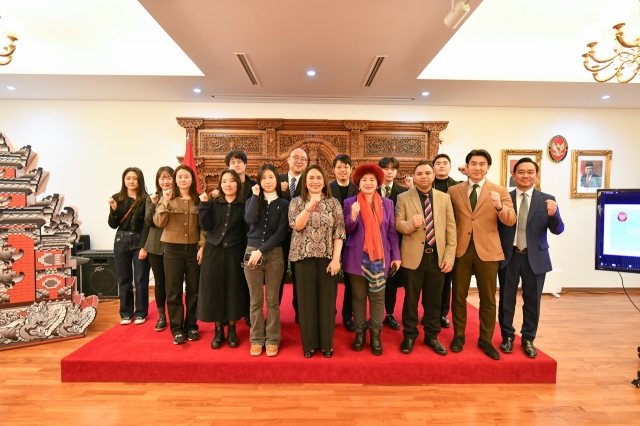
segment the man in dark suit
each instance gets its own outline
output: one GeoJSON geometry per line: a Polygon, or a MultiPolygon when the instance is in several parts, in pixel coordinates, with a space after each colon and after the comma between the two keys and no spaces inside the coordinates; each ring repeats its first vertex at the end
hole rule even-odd
{"type": "Polygon", "coordinates": [[[501,261],[498,276],[500,284],[499,321],[502,336],[501,351],[505,353],[512,353],[515,330],[513,326],[517,292],[520,279],[522,279],[523,314],[522,337],[521,345],[526,356],[534,359],[538,354],[533,344],[538,326],[540,311],[540,302],[546,273],[552,269],[548,248],[547,231],[557,235],[564,231],[564,225],[554,197],[539,191],[534,188],[538,175],[538,166],[531,158],[526,157],[519,160],[513,168],[517,187],[510,194],[517,217],[517,223],[511,226],[499,223],[498,228],[505,259],[501,261]]]}
{"type": "Polygon", "coordinates": [[[585,163],[584,173],[581,177],[580,182],[580,187],[589,188],[602,188],[602,183],[601,176],[594,173],[594,164],[590,160],[585,163]]]}
{"type": "MultiPolygon", "coordinates": [[[[407,191],[407,188],[394,182],[399,168],[399,163],[395,157],[386,157],[379,160],[379,165],[384,171],[385,176],[383,185],[378,189],[378,193],[382,196],[391,200],[395,207],[398,195],[407,191]]],[[[397,287],[403,285],[402,280],[402,275],[399,270],[395,275],[387,280],[385,291],[385,309],[387,314],[384,321],[392,330],[400,330],[400,325],[395,318],[394,313],[397,297],[397,287]]],[[[398,233],[400,245],[402,242],[402,235],[398,233]]]]}
{"type": "MultiPolygon", "coordinates": [[[[291,150],[288,159],[288,163],[289,169],[288,173],[280,175],[280,179],[283,198],[289,201],[296,197],[300,197],[302,185],[299,181],[308,163],[308,154],[301,148],[296,148],[291,150]]],[[[295,320],[298,324],[298,315],[297,292],[295,282],[295,274],[293,264],[291,270],[291,274],[293,286],[293,298],[292,303],[295,313],[295,320]]],[[[292,231],[289,227],[287,235],[282,244],[283,254],[286,263],[289,255],[292,231]]],[[[282,300],[285,279],[287,275],[287,267],[285,267],[281,283],[279,295],[280,304],[282,300]]]]}
{"type": "MultiPolygon", "coordinates": [[[[345,154],[340,154],[334,158],[333,163],[334,173],[337,179],[329,184],[333,197],[337,199],[343,207],[346,199],[355,196],[359,193],[359,189],[351,182],[350,177],[352,169],[352,162],[349,156],[345,154]]],[[[353,318],[352,298],[351,285],[349,279],[348,274],[344,274],[344,295],[342,309],[343,324],[349,331],[354,332],[356,328],[353,318]]]]}

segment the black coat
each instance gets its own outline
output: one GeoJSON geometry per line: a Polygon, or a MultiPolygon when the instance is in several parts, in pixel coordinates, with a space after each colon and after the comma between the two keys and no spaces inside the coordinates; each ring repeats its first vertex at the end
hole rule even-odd
{"type": "MultiPolygon", "coordinates": [[[[302,187],[299,179],[297,179],[296,184],[296,188],[294,194],[294,198],[300,196],[301,194],[301,189],[302,187]]],[[[291,201],[292,198],[288,189],[286,191],[282,191],[282,198],[287,199],[285,200],[291,201]]],[[[288,174],[286,173],[280,175],[280,182],[287,182],[288,184],[288,174]]],[[[303,176],[301,174],[300,178],[303,176]]]]}
{"type": "MultiPolygon", "coordinates": [[[[391,193],[389,197],[393,202],[394,206],[395,207],[397,200],[398,195],[409,190],[405,187],[398,184],[394,182],[394,183],[391,189],[391,193]]],[[[377,189],[378,194],[383,195],[382,192],[382,188],[378,188],[378,191],[377,189]]]]}
{"type": "MultiPolygon", "coordinates": [[[[344,206],[344,199],[341,198],[340,188],[338,184],[337,180],[335,180],[329,184],[333,197],[339,200],[341,206],[344,206]]],[[[349,198],[359,194],[359,188],[355,185],[354,185],[352,181],[349,181],[346,198],[349,198]]]]}

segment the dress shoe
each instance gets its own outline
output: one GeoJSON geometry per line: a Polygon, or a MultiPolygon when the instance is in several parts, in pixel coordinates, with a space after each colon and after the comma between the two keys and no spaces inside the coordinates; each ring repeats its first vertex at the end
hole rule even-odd
{"type": "Polygon", "coordinates": [[[486,355],[492,359],[496,360],[500,360],[500,356],[498,352],[493,346],[491,341],[488,341],[480,339],[478,341],[478,347],[484,351],[486,355]]]}
{"type": "Polygon", "coordinates": [[[461,352],[465,343],[465,336],[455,336],[450,346],[451,351],[457,353],[461,352]]]}
{"type": "Polygon", "coordinates": [[[165,330],[167,324],[166,322],[166,318],[163,314],[162,316],[160,316],[156,324],[154,329],[156,332],[160,332],[164,330],[165,330]]]}
{"type": "Polygon", "coordinates": [[[527,340],[523,340],[521,344],[521,345],[524,350],[525,355],[530,358],[536,358],[537,356],[537,351],[534,346],[532,342],[527,340]]]}
{"type": "Polygon", "coordinates": [[[186,335],[183,333],[179,333],[174,336],[174,338],[173,343],[176,345],[184,344],[186,341],[186,335]]]}
{"type": "Polygon", "coordinates": [[[391,329],[396,330],[400,330],[400,325],[396,319],[395,318],[393,314],[388,314],[390,315],[387,315],[384,321],[384,322],[388,324],[391,329]]]}
{"type": "Polygon", "coordinates": [[[354,321],[350,318],[344,318],[343,321],[343,323],[346,329],[351,332],[355,332],[356,330],[356,326],[354,321]]]}
{"type": "Polygon", "coordinates": [[[382,355],[383,348],[381,343],[380,336],[381,330],[377,329],[378,330],[370,329],[370,344],[372,352],[373,355],[378,356],[382,355]]]}
{"type": "Polygon", "coordinates": [[[304,352],[304,357],[307,358],[311,358],[315,352],[315,350],[310,350],[312,351],[304,352]]]}
{"type": "Polygon", "coordinates": [[[231,348],[235,348],[239,346],[239,341],[236,332],[236,325],[234,324],[228,326],[228,330],[227,341],[229,347],[231,348]]]}
{"type": "Polygon", "coordinates": [[[514,339],[510,337],[504,337],[500,345],[500,349],[503,353],[507,353],[508,354],[513,352],[513,343],[514,339]]]}
{"type": "Polygon", "coordinates": [[[358,352],[362,351],[365,344],[365,332],[363,331],[359,331],[361,332],[356,332],[354,341],[352,346],[353,350],[358,352]]]}
{"type": "Polygon", "coordinates": [[[322,352],[325,358],[331,358],[333,354],[333,347],[331,350],[327,352],[323,351],[322,352]]]}
{"type": "Polygon", "coordinates": [[[438,355],[442,355],[443,356],[447,354],[447,350],[446,349],[437,339],[438,338],[430,339],[426,337],[424,339],[425,346],[426,345],[432,348],[438,355]]]}
{"type": "Polygon", "coordinates": [[[216,324],[215,328],[215,332],[214,337],[211,343],[211,348],[213,349],[217,349],[221,347],[225,339],[224,334],[224,325],[218,326],[216,324]]]}
{"type": "Polygon", "coordinates": [[[449,319],[445,316],[441,316],[440,319],[440,323],[442,328],[450,328],[451,325],[449,319]]]}
{"type": "Polygon", "coordinates": [[[407,338],[405,337],[402,342],[400,347],[400,351],[405,354],[410,354],[412,351],[415,341],[414,339],[407,338]]]}

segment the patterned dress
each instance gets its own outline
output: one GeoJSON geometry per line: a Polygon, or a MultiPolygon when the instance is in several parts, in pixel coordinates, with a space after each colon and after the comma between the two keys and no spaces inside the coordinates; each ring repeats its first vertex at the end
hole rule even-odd
{"type": "Polygon", "coordinates": [[[336,198],[323,198],[317,203],[309,214],[309,218],[304,229],[300,231],[295,230],[295,219],[303,210],[308,202],[302,201],[301,197],[296,197],[291,202],[289,209],[289,224],[293,230],[289,257],[289,261],[293,262],[307,258],[315,257],[332,259],[333,250],[333,239],[346,239],[346,234],[342,207],[336,198]]]}

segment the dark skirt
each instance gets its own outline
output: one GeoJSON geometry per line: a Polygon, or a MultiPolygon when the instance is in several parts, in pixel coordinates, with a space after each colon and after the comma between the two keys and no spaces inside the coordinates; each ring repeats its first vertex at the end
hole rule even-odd
{"type": "Polygon", "coordinates": [[[243,317],[246,303],[244,290],[247,286],[244,270],[241,266],[245,251],[242,243],[226,248],[221,245],[216,246],[206,241],[204,249],[201,268],[197,316],[199,320],[206,322],[236,321],[243,317]]]}

